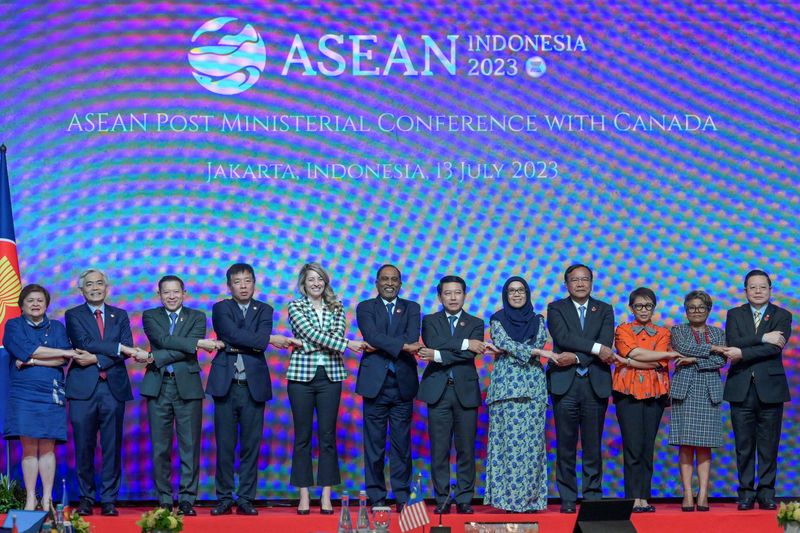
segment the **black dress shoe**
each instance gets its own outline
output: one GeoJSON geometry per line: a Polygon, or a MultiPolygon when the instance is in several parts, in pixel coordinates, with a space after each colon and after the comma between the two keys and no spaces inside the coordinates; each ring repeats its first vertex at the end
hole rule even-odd
{"type": "Polygon", "coordinates": [[[758,503],[760,509],[765,510],[773,510],[777,509],[777,505],[775,501],[771,499],[767,499],[763,500],[759,500],[758,503]]]}
{"type": "Polygon", "coordinates": [[[193,504],[187,501],[183,501],[179,503],[178,510],[178,514],[186,516],[196,516],[197,514],[193,506],[193,504]]]}
{"type": "MultiPolygon", "coordinates": [[[[695,506],[685,506],[681,505],[681,511],[684,512],[694,512],[695,510],[695,506]]],[[[699,507],[698,510],[700,510],[699,507]]]]}
{"type": "Polygon", "coordinates": [[[645,506],[634,506],[632,509],[632,513],[643,513],[647,512],[645,506]]]}
{"type": "Polygon", "coordinates": [[[573,502],[562,502],[561,506],[560,507],[560,513],[565,514],[575,514],[576,512],[576,504],[573,502]]]}
{"type": "Polygon", "coordinates": [[[652,505],[647,504],[649,505],[644,506],[644,512],[649,513],[654,513],[656,512],[656,508],[652,505]]]}
{"type": "Polygon", "coordinates": [[[457,509],[457,513],[460,514],[474,514],[474,511],[470,503],[457,503],[456,507],[457,509]]]}
{"type": "Polygon", "coordinates": [[[398,502],[396,505],[396,512],[400,514],[406,505],[406,503],[402,502],[398,502]]]}
{"type": "Polygon", "coordinates": [[[437,504],[433,512],[438,515],[445,514],[450,514],[451,510],[451,504],[449,503],[445,504],[444,503],[440,504],[437,504]]]}
{"type": "Polygon", "coordinates": [[[92,503],[88,500],[81,500],[79,504],[77,509],[77,513],[81,516],[89,516],[93,515],[93,508],[92,503]]]}
{"type": "Polygon", "coordinates": [[[742,511],[752,510],[754,507],[754,502],[751,500],[740,500],[738,503],[737,510],[742,511]]]}
{"type": "Polygon", "coordinates": [[[118,516],[119,514],[118,510],[116,509],[115,504],[111,503],[105,503],[101,505],[101,516],[118,516]]]}
{"type": "Polygon", "coordinates": [[[161,503],[160,505],[159,503],[159,508],[164,509],[172,512],[173,506],[174,505],[166,503],[161,503]]]}
{"type": "Polygon", "coordinates": [[[375,507],[379,507],[386,506],[386,500],[384,499],[380,499],[373,502],[371,501],[367,504],[371,507],[369,508],[375,507]]]}
{"type": "Polygon", "coordinates": [[[254,507],[252,503],[248,501],[238,501],[237,504],[237,509],[236,513],[239,515],[243,515],[254,516],[260,514],[254,507]]]}
{"type": "Polygon", "coordinates": [[[228,515],[232,513],[233,501],[219,501],[216,506],[212,509],[210,514],[213,516],[228,515]]]}

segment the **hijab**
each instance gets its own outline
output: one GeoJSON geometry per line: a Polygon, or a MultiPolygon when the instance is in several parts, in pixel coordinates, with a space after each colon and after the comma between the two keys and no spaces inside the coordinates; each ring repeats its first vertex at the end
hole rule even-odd
{"type": "Polygon", "coordinates": [[[512,276],[504,283],[502,294],[503,308],[492,315],[490,319],[499,321],[510,338],[517,342],[525,342],[536,337],[538,333],[540,323],[539,315],[535,313],[531,303],[530,290],[528,283],[522,278],[518,276],[512,276]],[[509,303],[508,296],[508,288],[514,282],[518,282],[523,285],[525,292],[526,300],[521,308],[515,308],[509,303]]]}

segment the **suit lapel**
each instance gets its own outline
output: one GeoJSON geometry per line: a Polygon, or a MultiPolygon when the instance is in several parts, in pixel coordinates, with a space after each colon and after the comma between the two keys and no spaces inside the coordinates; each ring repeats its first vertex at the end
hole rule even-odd
{"type": "Polygon", "coordinates": [[[586,328],[581,328],[579,315],[578,310],[575,305],[571,298],[568,297],[564,300],[566,308],[566,317],[572,321],[573,325],[579,332],[586,328]]]}
{"type": "MultiPolygon", "coordinates": [[[[187,317],[188,315],[187,310],[184,306],[178,316],[176,324],[173,332],[173,336],[184,336],[184,331],[187,323],[188,323],[187,317]]],[[[169,332],[169,328],[170,320],[166,311],[162,315],[166,320],[166,324],[167,332],[169,332]]]]}
{"type": "MultiPolygon", "coordinates": [[[[762,317],[758,328],[755,328],[755,322],[752,315],[750,317],[754,327],[756,335],[763,334],[765,330],[769,325],[768,323],[774,313],[774,308],[773,304],[769,303],[764,309],[764,313],[762,317]]],[[[748,304],[748,314],[753,312],[752,311],[748,304]]]]}

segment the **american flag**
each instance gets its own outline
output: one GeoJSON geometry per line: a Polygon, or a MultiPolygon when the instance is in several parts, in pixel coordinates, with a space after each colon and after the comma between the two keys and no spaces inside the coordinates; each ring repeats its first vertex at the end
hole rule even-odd
{"type": "Polygon", "coordinates": [[[423,526],[430,523],[430,521],[423,497],[420,493],[420,484],[414,483],[411,488],[408,502],[403,509],[400,514],[399,522],[400,528],[403,533],[423,526]]]}

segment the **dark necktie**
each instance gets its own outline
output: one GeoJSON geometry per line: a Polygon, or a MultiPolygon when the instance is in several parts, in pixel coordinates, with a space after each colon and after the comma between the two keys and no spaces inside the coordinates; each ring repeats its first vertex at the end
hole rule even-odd
{"type": "Polygon", "coordinates": [[[581,305],[579,308],[580,316],[579,316],[581,328],[582,330],[584,329],[585,321],[585,311],[586,309],[584,305],[581,305]]]}
{"type": "Polygon", "coordinates": [[[457,319],[457,317],[455,316],[449,316],[448,318],[450,325],[451,336],[452,335],[454,335],[455,327],[457,319]]]}
{"type": "MultiPolygon", "coordinates": [[[[391,302],[386,305],[388,316],[388,327],[391,327],[392,320],[393,316],[393,312],[395,304],[391,302]]],[[[387,367],[392,373],[396,372],[396,366],[393,361],[389,361],[387,367]]]]}
{"type": "Polygon", "coordinates": [[[388,314],[388,322],[389,326],[391,326],[393,315],[394,306],[395,304],[391,302],[386,305],[386,306],[388,314]]]}
{"type": "MultiPolygon", "coordinates": [[[[585,323],[585,311],[586,309],[584,304],[579,307],[579,316],[581,328],[583,331],[585,323]]],[[[588,373],[588,369],[580,366],[580,359],[579,364],[576,370],[577,374],[583,376],[588,373]]]]}
{"type": "MultiPolygon", "coordinates": [[[[173,335],[174,333],[178,315],[174,312],[169,313],[170,322],[169,335],[173,335]]],[[[170,363],[167,367],[167,371],[170,373],[174,373],[174,367],[170,363]]]]}

